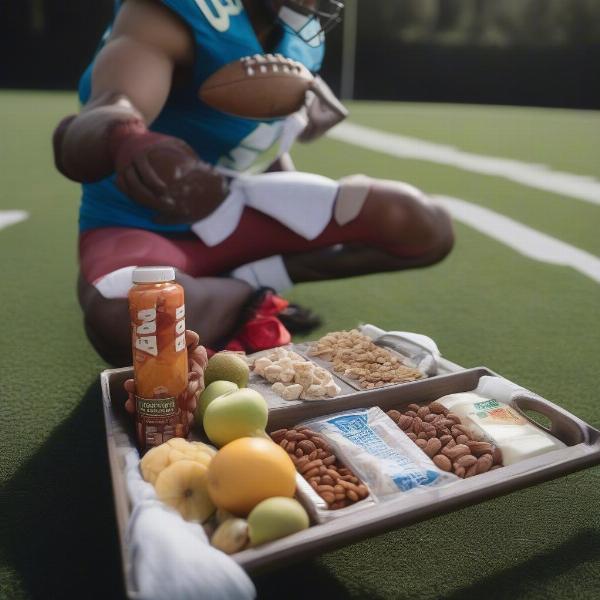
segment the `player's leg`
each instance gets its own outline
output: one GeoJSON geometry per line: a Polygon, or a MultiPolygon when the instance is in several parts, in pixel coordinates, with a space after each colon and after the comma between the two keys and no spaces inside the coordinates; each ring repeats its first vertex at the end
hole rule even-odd
{"type": "Polygon", "coordinates": [[[240,260],[263,267],[261,259],[275,255],[282,255],[284,265],[292,282],[310,281],[427,266],[442,260],[453,247],[453,234],[451,222],[447,212],[414,187],[395,181],[374,180],[360,175],[342,180],[331,192],[335,197],[332,211],[325,215],[324,228],[316,238],[308,240],[269,216],[250,208],[245,208],[235,232],[211,249],[201,244],[195,246],[206,273],[239,272],[240,260]]]}
{"type": "Polygon", "coordinates": [[[186,300],[186,327],[201,333],[201,343],[210,346],[233,331],[238,323],[241,311],[253,294],[253,288],[243,281],[229,278],[209,277],[195,277],[185,271],[195,272],[201,265],[194,266],[185,244],[144,230],[121,228],[108,228],[89,231],[83,234],[80,241],[80,255],[81,271],[78,283],[78,297],[84,313],[84,324],[87,335],[97,352],[108,362],[114,365],[128,365],[131,361],[130,331],[127,292],[131,284],[132,266],[167,264],[174,266],[177,272],[177,281],[184,287],[186,300]]]}

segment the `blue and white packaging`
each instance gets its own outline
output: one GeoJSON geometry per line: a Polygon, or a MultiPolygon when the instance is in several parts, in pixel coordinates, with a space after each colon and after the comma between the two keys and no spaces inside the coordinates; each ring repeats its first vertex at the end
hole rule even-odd
{"type": "Polygon", "coordinates": [[[302,423],[317,432],[329,442],[334,452],[369,488],[370,492],[380,499],[396,494],[422,490],[457,480],[455,475],[440,470],[426,454],[378,407],[359,409],[327,416],[302,423]]]}

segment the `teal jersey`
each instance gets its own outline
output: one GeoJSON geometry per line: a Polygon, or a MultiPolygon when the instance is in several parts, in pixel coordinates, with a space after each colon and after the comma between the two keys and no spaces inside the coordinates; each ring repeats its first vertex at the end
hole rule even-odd
{"type": "MultiPolygon", "coordinates": [[[[283,127],[283,120],[261,121],[241,118],[223,113],[209,107],[198,98],[198,89],[209,76],[225,65],[248,55],[265,53],[258,40],[240,0],[163,0],[164,4],[176,13],[190,28],[195,42],[195,59],[192,78],[187,84],[172,90],[163,109],[150,128],[155,131],[177,137],[188,143],[205,162],[241,171],[251,168],[264,153],[277,143],[283,127]]],[[[116,187],[114,175],[96,183],[84,184],[79,222],[81,231],[93,228],[117,226],[142,228],[157,231],[188,231],[190,224],[170,225],[159,225],[153,222],[155,212],[131,200],[116,187]]],[[[292,32],[282,27],[279,41],[270,51],[301,62],[314,73],[320,69],[324,52],[324,45],[309,45],[292,32]]],[[[91,94],[92,62],[82,76],[79,87],[80,100],[85,103],[91,94]]],[[[108,38],[110,27],[103,39],[108,38]]]]}

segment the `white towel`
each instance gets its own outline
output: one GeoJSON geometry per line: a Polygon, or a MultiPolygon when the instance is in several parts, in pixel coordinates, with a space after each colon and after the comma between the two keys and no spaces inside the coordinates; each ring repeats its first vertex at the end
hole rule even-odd
{"type": "Polygon", "coordinates": [[[141,600],[203,600],[249,600],[255,598],[256,591],[250,578],[236,562],[224,553],[210,546],[206,534],[200,525],[187,522],[174,510],[157,500],[153,486],[143,480],[139,471],[139,456],[135,450],[129,450],[125,457],[127,487],[133,507],[127,533],[129,556],[132,571],[131,578],[141,600]]]}
{"type": "Polygon", "coordinates": [[[334,204],[339,188],[338,182],[320,175],[293,171],[285,171],[250,175],[242,175],[232,181],[229,195],[221,205],[207,217],[193,224],[191,229],[207,246],[215,246],[229,237],[236,229],[245,206],[253,208],[275,219],[291,230],[308,240],[312,240],[320,235],[332,218],[334,204]]]}

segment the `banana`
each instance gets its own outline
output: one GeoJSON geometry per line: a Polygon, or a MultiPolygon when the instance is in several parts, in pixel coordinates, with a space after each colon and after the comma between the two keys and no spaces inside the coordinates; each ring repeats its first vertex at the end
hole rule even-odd
{"type": "Polygon", "coordinates": [[[159,473],[155,483],[155,488],[158,499],[177,510],[185,520],[203,523],[214,513],[215,507],[208,494],[207,485],[207,467],[201,463],[190,460],[180,460],[168,466],[159,473]]]}
{"type": "Polygon", "coordinates": [[[201,442],[189,442],[182,438],[172,438],[163,444],[148,451],[142,459],[140,465],[143,478],[150,483],[154,484],[160,472],[170,465],[181,460],[192,460],[208,467],[212,457],[216,454],[216,450],[210,446],[201,442]]]}
{"type": "Polygon", "coordinates": [[[221,523],[214,533],[211,539],[211,544],[218,549],[228,554],[233,554],[244,549],[247,545],[249,540],[248,533],[248,525],[246,520],[238,518],[230,518],[221,523]]]}

